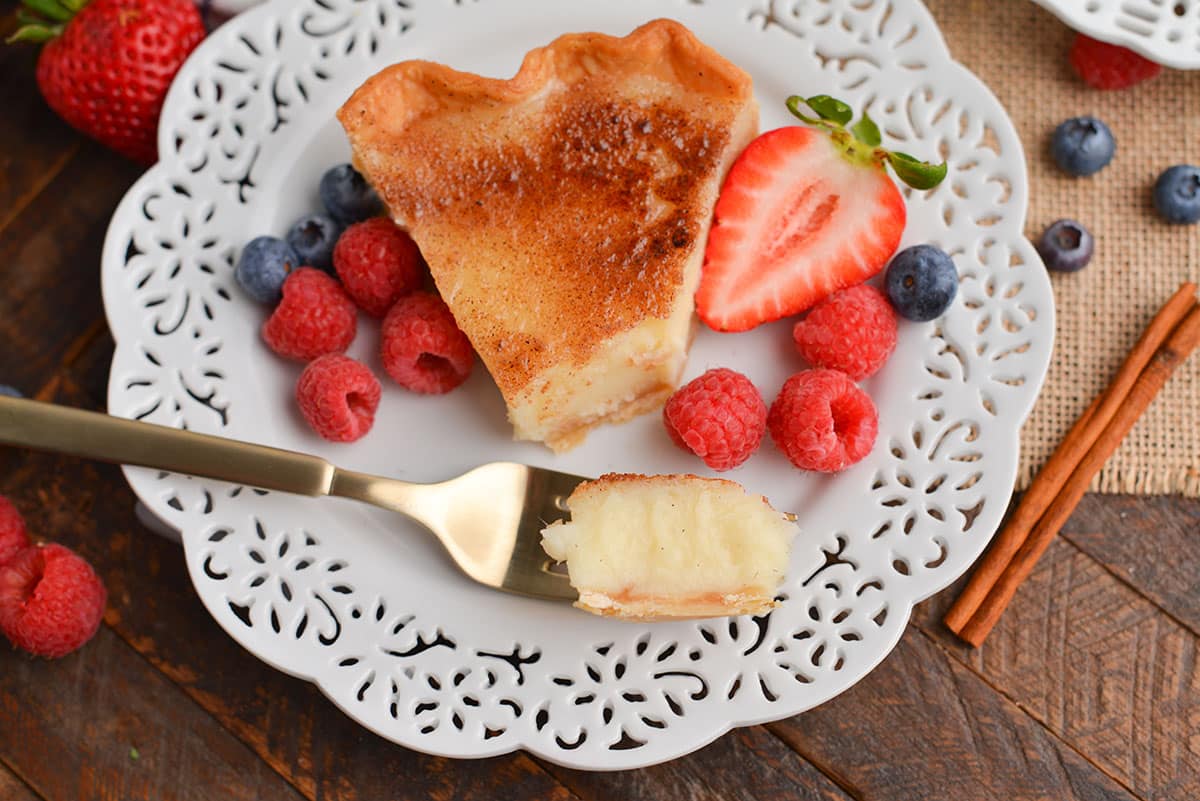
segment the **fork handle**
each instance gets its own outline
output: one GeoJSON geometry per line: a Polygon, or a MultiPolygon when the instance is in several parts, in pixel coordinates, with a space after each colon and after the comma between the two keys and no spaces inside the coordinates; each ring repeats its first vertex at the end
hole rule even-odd
{"type": "Polygon", "coordinates": [[[315,456],[86,411],[37,401],[0,396],[0,443],[60,453],[114,463],[139,466],[231,482],[259,488],[311,496],[328,495],[337,469],[331,464],[315,456]]]}

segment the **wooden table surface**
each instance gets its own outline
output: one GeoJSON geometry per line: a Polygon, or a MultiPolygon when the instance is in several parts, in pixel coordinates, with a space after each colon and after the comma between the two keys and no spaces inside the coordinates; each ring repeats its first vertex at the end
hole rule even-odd
{"type": "MultiPolygon", "coordinates": [[[[97,567],[111,594],[103,628],[84,650],[57,662],[34,660],[0,646],[0,800],[119,799],[662,799],[1180,799],[1200,799],[1200,502],[1173,498],[1087,497],[985,646],[974,652],[958,644],[939,621],[955,590],[951,589],[919,607],[898,648],[880,667],[847,693],[801,716],[728,734],[697,753],[662,766],[619,773],[584,773],[558,767],[521,753],[468,763],[428,757],[391,744],[355,725],[311,686],[271,669],[240,649],[207,615],[188,581],[179,547],[147,531],[134,517],[134,498],[116,468],[6,449],[0,450],[0,489],[24,510],[32,533],[76,548],[97,567]]],[[[102,410],[112,343],[103,315],[98,287],[99,253],[108,217],[140,170],[73,133],[47,110],[33,87],[33,50],[4,47],[0,49],[0,176],[0,380],[41,399],[102,410]]],[[[6,19],[16,2],[1,0],[6,19]]]]}

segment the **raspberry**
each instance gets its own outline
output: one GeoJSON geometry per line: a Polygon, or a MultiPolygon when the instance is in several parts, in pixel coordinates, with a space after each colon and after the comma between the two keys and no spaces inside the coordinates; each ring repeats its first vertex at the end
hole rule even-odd
{"type": "Polygon", "coordinates": [[[859,461],[869,453],[877,436],[878,418],[876,408],[868,395],[842,372],[825,369],[815,369],[800,372],[790,377],[784,384],[769,413],[767,423],[772,439],[793,465],[802,469],[825,472],[839,471],[859,461]]]}
{"type": "Polygon", "coordinates": [[[382,322],[382,361],[387,372],[398,384],[414,392],[429,394],[446,393],[463,383],[470,374],[474,361],[474,354],[468,338],[458,327],[450,311],[440,297],[427,292],[416,292],[399,299],[382,322]]]}
{"type": "Polygon", "coordinates": [[[663,408],[663,421],[668,433],[676,445],[700,457],[708,467],[720,471],[729,470],[745,462],[758,448],[765,430],[767,409],[758,390],[744,375],[729,369],[720,368],[709,370],[676,391],[663,408]]]}
{"type": "Polygon", "coordinates": [[[1100,89],[1120,89],[1127,88],[1157,75],[1161,72],[1162,66],[1147,59],[1129,49],[1099,41],[1078,33],[1069,52],[1069,60],[1075,72],[1090,86],[1100,89]]]}
{"type": "Polygon", "coordinates": [[[13,504],[6,498],[0,495],[0,566],[2,566],[30,544],[23,519],[13,504]]]}
{"type": "Polygon", "coordinates": [[[381,396],[381,385],[367,367],[351,358],[338,354],[327,354],[316,359],[304,368],[297,384],[296,397],[303,415],[314,431],[326,440],[338,442],[350,442],[359,439],[371,429],[381,396]]]}
{"type": "Polygon", "coordinates": [[[286,358],[307,361],[325,354],[345,351],[354,339],[356,332],[356,308],[334,278],[315,268],[303,267],[291,273],[283,285],[283,299],[262,328],[262,337],[275,353],[286,358]]]}
{"type": "Polygon", "coordinates": [[[0,569],[0,628],[14,645],[38,656],[59,658],[79,648],[93,637],[100,624],[106,601],[106,591],[99,577],[85,560],[66,547],[54,543],[26,548],[0,569]]]}
{"type": "Polygon", "coordinates": [[[377,217],[349,226],[338,240],[333,253],[334,267],[347,292],[357,305],[371,316],[382,317],[399,298],[419,288],[421,284],[423,260],[416,245],[408,234],[385,217],[377,217]]]}
{"type": "Polygon", "coordinates": [[[885,295],[875,287],[864,284],[837,292],[819,303],[793,328],[793,337],[799,354],[813,366],[840,370],[856,381],[866,378],[879,370],[894,351],[897,339],[897,322],[895,313],[885,295]]]}

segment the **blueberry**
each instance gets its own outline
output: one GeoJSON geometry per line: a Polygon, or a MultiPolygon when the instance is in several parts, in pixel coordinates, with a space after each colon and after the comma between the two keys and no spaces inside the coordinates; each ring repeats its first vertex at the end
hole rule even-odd
{"type": "Polygon", "coordinates": [[[303,264],[331,272],[333,268],[332,259],[333,250],[341,231],[341,226],[330,217],[313,213],[298,220],[289,231],[286,237],[287,243],[293,248],[303,264]]]}
{"type": "Polygon", "coordinates": [[[383,210],[382,202],[360,173],[351,164],[341,164],[330,169],[321,177],[319,191],[322,202],[331,216],[340,223],[345,226],[379,215],[383,210]]]}
{"type": "Polygon", "coordinates": [[[289,273],[303,264],[295,250],[283,240],[268,236],[260,236],[248,243],[243,250],[235,269],[235,277],[246,293],[259,302],[269,304],[277,303],[281,299],[282,286],[289,273]]]}
{"type": "Polygon", "coordinates": [[[943,250],[931,245],[923,244],[907,248],[897,253],[888,266],[885,279],[886,294],[898,314],[912,321],[923,322],[935,319],[947,310],[956,296],[958,285],[958,275],[952,259],[943,250]]]}
{"type": "Polygon", "coordinates": [[[1115,139],[1107,125],[1098,119],[1087,115],[1066,120],[1057,127],[1052,138],[1052,154],[1059,167],[1074,176],[1086,176],[1094,174],[1110,163],[1114,155],[1116,146],[1115,139]]]}
{"type": "Polygon", "coordinates": [[[22,393],[13,387],[8,385],[0,384],[0,396],[19,398],[25,397],[22,393]]]}
{"type": "Polygon", "coordinates": [[[1064,272],[1074,272],[1082,269],[1090,262],[1094,249],[1094,239],[1088,230],[1074,220],[1062,219],[1053,223],[1045,230],[1036,247],[1048,269],[1064,272]]]}
{"type": "Polygon", "coordinates": [[[1153,193],[1154,203],[1159,213],[1167,222],[1179,224],[1192,224],[1200,221],[1200,168],[1189,165],[1175,165],[1164,171],[1158,178],[1155,184],[1153,193]]]}

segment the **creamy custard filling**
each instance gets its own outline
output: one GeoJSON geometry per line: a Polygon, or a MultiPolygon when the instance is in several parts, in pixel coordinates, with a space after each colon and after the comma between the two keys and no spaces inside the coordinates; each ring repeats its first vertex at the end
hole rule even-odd
{"type": "Polygon", "coordinates": [[[543,530],[543,547],[552,558],[566,562],[572,585],[581,592],[581,606],[597,613],[640,618],[695,617],[762,612],[774,606],[774,594],[785,576],[795,524],[734,482],[690,476],[608,476],[579,486],[568,501],[571,521],[555,523],[543,530]]]}
{"type": "Polygon", "coordinates": [[[544,441],[557,451],[570,447],[592,427],[605,422],[617,422],[661,405],[677,385],[685,364],[690,330],[691,304],[667,320],[653,319],[604,343],[597,358],[583,365],[558,365],[543,372],[510,403],[509,416],[517,439],[544,441]]]}

